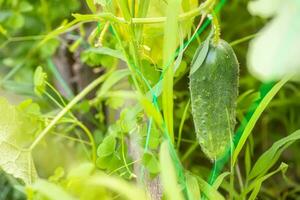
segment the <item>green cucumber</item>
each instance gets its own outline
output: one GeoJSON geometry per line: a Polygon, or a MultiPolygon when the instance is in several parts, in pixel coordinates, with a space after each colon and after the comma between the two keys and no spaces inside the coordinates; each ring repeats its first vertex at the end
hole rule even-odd
{"type": "Polygon", "coordinates": [[[222,156],[230,147],[236,121],[236,101],[238,94],[239,63],[233,50],[229,44],[225,40],[220,40],[216,45],[211,42],[204,42],[197,51],[192,62],[190,77],[190,87],[191,99],[192,113],[196,132],[199,143],[204,153],[212,160],[216,160],[222,156]],[[204,46],[209,44],[208,48],[204,46]]]}

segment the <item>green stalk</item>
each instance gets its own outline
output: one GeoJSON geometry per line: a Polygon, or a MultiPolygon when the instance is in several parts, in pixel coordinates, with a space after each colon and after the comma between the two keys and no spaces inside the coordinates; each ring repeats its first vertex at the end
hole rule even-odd
{"type": "Polygon", "coordinates": [[[165,123],[172,143],[174,144],[173,116],[173,75],[174,77],[173,69],[174,53],[177,47],[177,41],[178,37],[177,35],[179,28],[178,15],[179,17],[181,1],[179,0],[172,0],[168,2],[166,13],[167,19],[164,28],[163,54],[163,62],[164,70],[166,71],[164,76],[162,80],[163,82],[162,101],[162,105],[165,123]]]}
{"type": "MultiPolygon", "coordinates": [[[[92,147],[92,159],[95,164],[96,160],[96,146],[95,141],[92,134],[88,128],[74,116],[72,112],[70,112],[70,117],[74,120],[70,121],[74,123],[82,129],[89,139],[92,147]]],[[[65,102],[64,102],[58,92],[58,96],[60,97],[63,104],[64,105],[62,105],[54,98],[47,92],[45,92],[46,96],[52,100],[57,106],[63,110],[64,108],[63,106],[66,106],[65,102]]],[[[52,87],[51,84],[47,83],[47,85],[52,87]]],[[[52,90],[56,91],[55,88],[52,90]]]]}
{"type": "Polygon", "coordinates": [[[216,47],[218,43],[219,43],[220,39],[220,27],[218,19],[215,13],[213,11],[212,25],[213,23],[214,32],[213,43],[216,47]]]}
{"type": "MultiPolygon", "coordinates": [[[[74,96],[73,92],[66,81],[64,79],[53,62],[51,58],[48,58],[47,61],[48,66],[50,70],[61,85],[65,91],[67,95],[68,98],[73,98],[74,96]]],[[[49,86],[51,87],[53,86],[49,86]]],[[[54,88],[50,88],[52,89],[54,88]]]]}
{"type": "Polygon", "coordinates": [[[178,135],[177,144],[176,146],[178,151],[180,149],[180,145],[182,138],[182,133],[183,127],[186,117],[188,109],[190,106],[190,99],[189,99],[185,107],[182,118],[180,123],[178,135]]]}
{"type": "MultiPolygon", "coordinates": [[[[146,17],[146,16],[148,12],[150,0],[140,0],[138,10],[137,16],[138,18],[145,17],[146,17]]],[[[136,25],[135,29],[137,34],[136,34],[137,36],[137,40],[140,41],[142,36],[143,28],[143,24],[138,24],[140,25],[136,25]]]]}
{"type": "MultiPolygon", "coordinates": [[[[124,24],[132,23],[133,24],[148,24],[159,23],[163,23],[165,22],[167,18],[165,17],[153,17],[135,18],[131,18],[130,22],[128,21],[124,18],[116,16],[111,13],[102,13],[98,14],[89,14],[85,15],[77,14],[73,14],[73,15],[78,21],[79,22],[86,22],[99,21],[99,19],[107,20],[113,22],[124,24]]],[[[191,10],[187,12],[183,13],[178,16],[178,21],[183,21],[188,20],[199,15],[201,15],[202,11],[206,11],[210,6],[211,8],[212,2],[215,0],[208,0],[200,5],[199,7],[191,10]]]]}
{"type": "Polygon", "coordinates": [[[127,23],[130,23],[132,18],[129,7],[128,1],[126,0],[120,0],[119,2],[118,0],[121,10],[121,11],[127,23]]]}
{"type": "MultiPolygon", "coordinates": [[[[136,39],[136,35],[134,29],[134,24],[131,24],[132,19],[128,8],[128,3],[124,2],[125,0],[120,1],[120,6],[122,10],[123,15],[127,18],[126,19],[129,23],[128,32],[129,32],[131,36],[129,44],[129,50],[125,48],[122,41],[121,37],[120,37],[117,25],[113,24],[111,25],[113,29],[115,35],[118,41],[122,48],[123,54],[125,55],[127,64],[131,72],[133,81],[135,86],[140,93],[143,93],[144,83],[140,78],[137,73],[138,70],[139,72],[139,66],[141,66],[138,51],[138,47],[136,39]],[[133,62],[131,61],[133,58],[133,62]]],[[[111,7],[110,10],[112,10],[111,7]]]]}
{"type": "Polygon", "coordinates": [[[106,79],[109,74],[113,71],[111,69],[109,72],[102,76],[96,79],[85,88],[72,100],[68,103],[64,109],[59,112],[55,117],[48,125],[38,136],[33,142],[30,146],[29,149],[31,152],[39,143],[49,132],[64,115],[69,112],[74,105],[75,105],[81,100],[90,92],[106,79]]]}

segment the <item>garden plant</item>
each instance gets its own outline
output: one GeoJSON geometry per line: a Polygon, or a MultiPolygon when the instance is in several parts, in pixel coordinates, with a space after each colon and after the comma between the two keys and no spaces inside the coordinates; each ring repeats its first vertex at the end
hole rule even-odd
{"type": "Polygon", "coordinates": [[[300,0],[62,0],[0,0],[0,200],[77,200],[120,199],[143,200],[201,200],[253,200],[257,199],[278,200],[300,199],[300,84],[300,0]]]}

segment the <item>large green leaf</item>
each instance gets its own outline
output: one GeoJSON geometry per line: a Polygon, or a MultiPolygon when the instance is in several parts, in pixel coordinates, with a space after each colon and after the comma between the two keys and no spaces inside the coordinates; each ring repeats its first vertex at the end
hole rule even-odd
{"type": "Polygon", "coordinates": [[[26,102],[18,106],[14,106],[8,103],[6,99],[0,98],[0,109],[1,113],[0,118],[0,166],[5,172],[23,180],[27,184],[31,183],[36,179],[37,175],[32,159],[31,152],[25,149],[27,148],[34,136],[34,134],[39,126],[38,121],[31,112],[34,112],[30,104],[26,102]]]}

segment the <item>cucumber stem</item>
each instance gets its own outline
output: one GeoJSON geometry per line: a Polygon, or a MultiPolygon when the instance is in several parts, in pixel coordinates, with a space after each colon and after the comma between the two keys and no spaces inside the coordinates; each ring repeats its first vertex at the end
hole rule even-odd
{"type": "Polygon", "coordinates": [[[212,23],[214,31],[213,44],[215,46],[217,46],[219,42],[220,38],[220,27],[218,19],[215,13],[213,11],[212,16],[213,14],[212,19],[212,23]]]}

